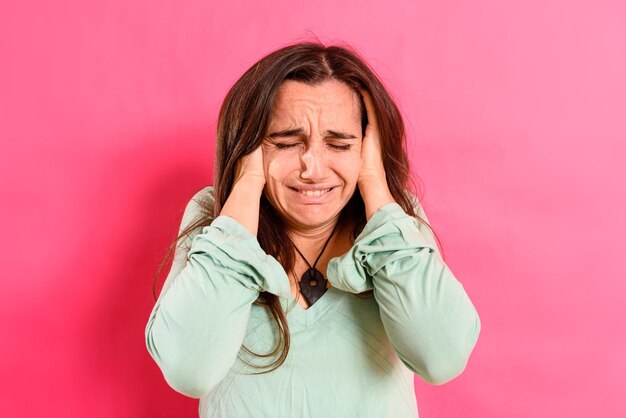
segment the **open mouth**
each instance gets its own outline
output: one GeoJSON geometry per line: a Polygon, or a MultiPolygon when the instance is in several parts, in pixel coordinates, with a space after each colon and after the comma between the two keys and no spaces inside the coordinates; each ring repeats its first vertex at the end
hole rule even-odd
{"type": "Polygon", "coordinates": [[[335,187],[329,187],[331,188],[321,189],[311,190],[292,188],[291,189],[307,197],[320,197],[331,191],[335,187]]]}

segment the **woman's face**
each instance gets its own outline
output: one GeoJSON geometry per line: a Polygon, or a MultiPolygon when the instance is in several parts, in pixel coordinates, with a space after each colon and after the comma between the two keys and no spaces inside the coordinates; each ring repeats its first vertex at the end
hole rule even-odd
{"type": "Polygon", "coordinates": [[[356,92],[345,84],[334,80],[312,86],[301,82],[288,80],[281,85],[270,119],[268,131],[262,145],[266,183],[265,191],[267,198],[292,229],[299,230],[310,230],[325,226],[334,222],[355,191],[359,174],[362,133],[361,122],[360,99],[356,92]]]}

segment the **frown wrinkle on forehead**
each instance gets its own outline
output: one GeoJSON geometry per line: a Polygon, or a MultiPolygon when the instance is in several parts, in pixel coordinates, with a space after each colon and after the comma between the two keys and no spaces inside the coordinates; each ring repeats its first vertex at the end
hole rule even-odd
{"type": "MultiPolygon", "coordinates": [[[[304,129],[300,128],[295,128],[293,129],[288,129],[269,133],[268,136],[270,139],[282,138],[305,135],[304,129]]],[[[340,139],[356,139],[357,137],[351,134],[341,131],[331,130],[327,130],[322,134],[326,137],[330,137],[340,139]]]]}

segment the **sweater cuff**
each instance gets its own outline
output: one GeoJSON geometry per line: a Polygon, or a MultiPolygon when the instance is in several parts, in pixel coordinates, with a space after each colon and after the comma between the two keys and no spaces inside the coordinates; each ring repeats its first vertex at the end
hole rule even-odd
{"type": "Polygon", "coordinates": [[[404,257],[421,248],[426,248],[431,252],[437,251],[418,229],[417,220],[405,213],[401,206],[393,201],[383,206],[372,216],[356,239],[351,249],[344,255],[331,259],[328,266],[328,279],[332,285],[342,290],[353,293],[360,293],[374,288],[372,277],[383,267],[387,264],[404,257]]]}
{"type": "Polygon", "coordinates": [[[265,253],[254,235],[234,219],[225,215],[219,215],[210,225],[203,228],[202,233],[194,237],[188,254],[189,258],[196,254],[209,254],[215,262],[233,271],[240,273],[242,284],[246,287],[260,292],[265,291],[283,297],[291,297],[291,289],[289,280],[281,264],[273,257],[265,253]]]}

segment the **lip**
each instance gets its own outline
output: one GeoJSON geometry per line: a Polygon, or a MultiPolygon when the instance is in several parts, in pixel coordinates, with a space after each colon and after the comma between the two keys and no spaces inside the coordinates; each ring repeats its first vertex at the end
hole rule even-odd
{"type": "Polygon", "coordinates": [[[288,187],[291,193],[295,198],[303,203],[308,203],[312,204],[317,203],[324,203],[330,199],[335,192],[337,188],[336,186],[321,186],[317,185],[315,186],[308,186],[288,187]],[[328,192],[323,193],[319,196],[308,196],[301,191],[322,191],[324,190],[328,190],[328,192]]]}

